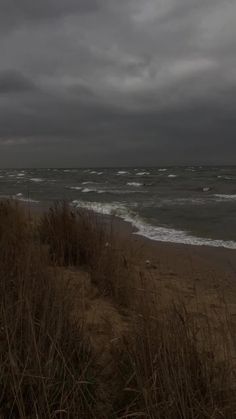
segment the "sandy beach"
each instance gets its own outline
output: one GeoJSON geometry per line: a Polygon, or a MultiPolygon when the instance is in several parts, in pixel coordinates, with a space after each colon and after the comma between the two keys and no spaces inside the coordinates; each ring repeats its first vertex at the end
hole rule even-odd
{"type": "MultiPolygon", "coordinates": [[[[31,413],[34,407],[28,400],[28,394],[36,390],[41,394],[41,364],[44,369],[44,376],[49,376],[51,381],[44,381],[44,397],[50,397],[51,382],[65,392],[64,406],[69,409],[71,417],[77,417],[77,405],[84,409],[81,417],[101,419],[127,417],[145,412],[144,417],[163,418],[168,414],[170,418],[176,417],[176,411],[180,411],[178,418],[212,417],[213,412],[219,408],[225,418],[234,418],[236,350],[236,306],[235,251],[222,248],[183,245],[153,241],[138,235],[130,224],[117,217],[102,216],[86,210],[76,211],[65,203],[60,203],[48,210],[6,200],[0,204],[0,235],[2,250],[0,257],[2,300],[5,322],[1,333],[9,351],[3,351],[2,374],[10,374],[11,380],[19,380],[20,391],[16,404],[19,411],[22,402],[31,413]],[[92,390],[94,406],[90,410],[91,392],[86,397],[86,407],[81,393],[87,391],[87,384],[92,390]],[[78,393],[73,394],[73,402],[67,400],[71,390],[70,380],[72,376],[73,387],[78,393]],[[31,348],[31,363],[25,367],[27,348],[31,348]],[[190,401],[182,403],[179,388],[184,395],[190,401]],[[17,371],[13,368],[19,357],[20,361],[17,371]],[[173,394],[173,404],[169,404],[169,394],[173,394]],[[8,353],[15,353],[14,363],[8,353]],[[48,351],[48,336],[50,336],[50,351],[48,351]],[[8,329],[12,335],[9,344],[8,329]],[[75,350],[75,357],[71,361],[71,355],[75,350]],[[34,370],[32,380],[27,380],[34,370]],[[57,344],[61,355],[58,359],[57,344]],[[17,317],[14,307],[18,307],[17,317]],[[55,377],[54,368],[59,376],[55,377]]],[[[4,393],[4,417],[9,417],[8,393],[12,391],[10,386],[4,393]]],[[[54,412],[55,400],[50,398],[50,412],[54,412]]],[[[39,409],[49,409],[43,398],[39,409]]],[[[60,396],[57,401],[58,408],[62,405],[60,396]]],[[[16,401],[11,395],[11,404],[16,401]]]]}

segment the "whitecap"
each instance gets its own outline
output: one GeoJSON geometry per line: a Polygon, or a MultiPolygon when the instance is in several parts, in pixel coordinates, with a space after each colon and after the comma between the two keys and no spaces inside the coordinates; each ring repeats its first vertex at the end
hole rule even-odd
{"type": "Polygon", "coordinates": [[[69,186],[68,188],[72,190],[79,190],[84,189],[80,186],[69,186]]]}
{"type": "Polygon", "coordinates": [[[119,171],[118,170],[117,175],[124,175],[129,173],[126,171],[119,171]]]}
{"type": "Polygon", "coordinates": [[[236,194],[215,194],[214,196],[220,200],[236,200],[236,194]]]}
{"type": "Polygon", "coordinates": [[[227,180],[233,180],[233,177],[228,176],[218,175],[217,178],[227,180]]]}
{"type": "Polygon", "coordinates": [[[143,186],[143,184],[138,182],[127,182],[128,187],[129,186],[138,187],[143,186]]]}
{"type": "Polygon", "coordinates": [[[106,192],[103,190],[99,190],[87,188],[84,188],[82,191],[82,193],[96,193],[101,194],[106,192]]]}
{"type": "Polygon", "coordinates": [[[11,197],[14,199],[16,199],[23,202],[32,203],[39,203],[39,201],[29,198],[25,198],[22,193],[19,193],[11,197]]]}
{"type": "Polygon", "coordinates": [[[102,172],[94,171],[90,171],[90,174],[102,175],[104,173],[102,172]]]}
{"type": "Polygon", "coordinates": [[[141,176],[150,175],[150,172],[139,172],[135,174],[137,175],[135,176],[141,176]]]}
{"type": "Polygon", "coordinates": [[[99,184],[99,182],[91,181],[84,181],[86,182],[82,182],[82,185],[94,184],[92,185],[96,184],[99,184]]]}
{"type": "Polygon", "coordinates": [[[170,174],[169,173],[168,178],[176,178],[177,176],[178,175],[170,174]]]}
{"type": "Polygon", "coordinates": [[[93,202],[89,202],[74,200],[72,203],[72,205],[78,208],[82,208],[90,210],[100,214],[107,215],[115,215],[119,217],[123,218],[128,214],[127,209],[125,205],[118,202],[107,203],[93,202]]]}
{"type": "Polygon", "coordinates": [[[44,180],[40,178],[30,178],[31,181],[38,183],[45,181],[44,180]]]}

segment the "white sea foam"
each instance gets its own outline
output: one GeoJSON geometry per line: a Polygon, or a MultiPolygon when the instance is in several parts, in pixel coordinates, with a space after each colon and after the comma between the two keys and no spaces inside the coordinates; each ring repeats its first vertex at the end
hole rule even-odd
{"type": "Polygon", "coordinates": [[[168,178],[176,178],[178,176],[174,174],[170,174],[169,173],[168,178]]]}
{"type": "Polygon", "coordinates": [[[157,170],[160,172],[166,172],[168,170],[165,168],[161,168],[157,170]]]}
{"type": "Polygon", "coordinates": [[[232,241],[216,240],[194,236],[185,231],[173,229],[173,228],[153,226],[142,220],[139,216],[135,215],[123,204],[116,202],[111,203],[87,202],[75,200],[72,203],[75,207],[84,208],[91,210],[95,212],[107,215],[113,215],[119,217],[132,224],[137,230],[134,234],[140,235],[147,238],[155,241],[202,246],[221,247],[232,249],[236,249],[236,242],[232,241]]]}
{"type": "Polygon", "coordinates": [[[79,190],[84,189],[80,186],[71,186],[67,188],[70,188],[68,189],[75,190],[79,190]]]}
{"type": "Polygon", "coordinates": [[[215,194],[214,196],[220,200],[236,200],[236,194],[215,194]]]}
{"type": "Polygon", "coordinates": [[[87,193],[94,192],[94,190],[89,188],[85,188],[81,191],[84,193],[87,193]]]}
{"type": "Polygon", "coordinates": [[[102,175],[103,173],[104,172],[93,171],[95,170],[91,171],[90,170],[90,174],[102,175]]]}
{"type": "Polygon", "coordinates": [[[142,171],[144,172],[140,172],[136,173],[136,176],[146,176],[150,175],[150,172],[148,172],[142,171]]]}
{"type": "Polygon", "coordinates": [[[127,182],[128,187],[129,186],[138,187],[143,186],[143,184],[138,182],[127,182]]]}
{"type": "Polygon", "coordinates": [[[227,180],[232,180],[235,178],[228,176],[222,175],[218,175],[217,178],[227,180]]]}
{"type": "Polygon", "coordinates": [[[115,215],[124,219],[127,214],[127,209],[125,205],[118,202],[107,203],[93,202],[88,202],[76,200],[72,201],[73,206],[80,208],[88,209],[95,212],[106,215],[115,215]]]}
{"type": "Polygon", "coordinates": [[[84,193],[96,193],[101,194],[106,192],[103,190],[91,189],[89,188],[85,188],[81,191],[84,193]]]}
{"type": "Polygon", "coordinates": [[[138,228],[138,232],[134,234],[137,234],[143,236],[156,241],[184,244],[201,246],[222,247],[232,249],[236,249],[236,242],[232,241],[216,240],[194,236],[184,231],[163,227],[154,227],[148,224],[141,222],[136,222],[134,227],[138,228]]]}
{"type": "Polygon", "coordinates": [[[17,177],[24,177],[25,175],[25,173],[23,172],[21,172],[17,174],[17,177]]]}
{"type": "Polygon", "coordinates": [[[90,185],[88,184],[95,185],[102,185],[100,184],[109,183],[106,181],[107,182],[103,182],[101,183],[102,182],[90,181],[85,181],[81,183],[83,184],[81,185],[90,185]]]}
{"type": "Polygon", "coordinates": [[[29,198],[24,197],[22,193],[17,193],[17,194],[12,196],[11,198],[24,202],[31,203],[39,203],[39,201],[29,198]]]}
{"type": "Polygon", "coordinates": [[[31,178],[29,179],[33,182],[39,183],[45,181],[43,179],[39,178],[31,178]]]}
{"type": "Polygon", "coordinates": [[[124,175],[129,173],[126,171],[119,171],[118,170],[117,175],[124,175]]]}
{"type": "MultiPolygon", "coordinates": [[[[124,189],[105,189],[90,188],[86,187],[83,189],[82,187],[82,193],[91,193],[104,194],[121,195],[125,195],[139,193],[147,193],[147,191],[139,191],[132,189],[128,190],[124,189]]],[[[137,185],[134,186],[137,187],[137,185]]]]}

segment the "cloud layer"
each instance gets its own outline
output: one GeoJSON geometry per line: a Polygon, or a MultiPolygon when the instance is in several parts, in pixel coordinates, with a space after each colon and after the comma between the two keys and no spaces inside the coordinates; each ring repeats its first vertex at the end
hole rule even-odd
{"type": "Polygon", "coordinates": [[[236,74],[234,70],[236,58],[235,44],[236,30],[234,19],[236,15],[236,3],[231,0],[43,0],[37,3],[30,1],[0,0],[0,52],[0,166],[58,166],[190,164],[197,163],[204,164],[235,163],[236,146],[234,117],[236,109],[236,74]]]}

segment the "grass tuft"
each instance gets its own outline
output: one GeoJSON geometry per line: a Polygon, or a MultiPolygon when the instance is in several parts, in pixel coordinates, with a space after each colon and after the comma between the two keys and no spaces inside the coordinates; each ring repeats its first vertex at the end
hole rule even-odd
{"type": "Polygon", "coordinates": [[[216,343],[214,328],[210,321],[203,327],[193,320],[184,304],[171,303],[163,311],[158,301],[154,301],[149,292],[149,278],[134,267],[132,250],[116,232],[112,222],[102,220],[92,213],[83,210],[75,211],[65,203],[57,203],[34,224],[15,202],[5,201],[0,203],[0,417],[7,419],[55,418],[108,419],[114,418],[181,419],[236,418],[235,376],[227,341],[229,331],[225,322],[221,337],[224,357],[216,343]],[[80,269],[87,272],[82,287],[79,277],[80,269]],[[66,275],[73,277],[73,284],[62,278],[66,275]],[[97,314],[101,320],[101,326],[91,313],[97,314]],[[76,298],[76,292],[81,294],[76,298]]]}

